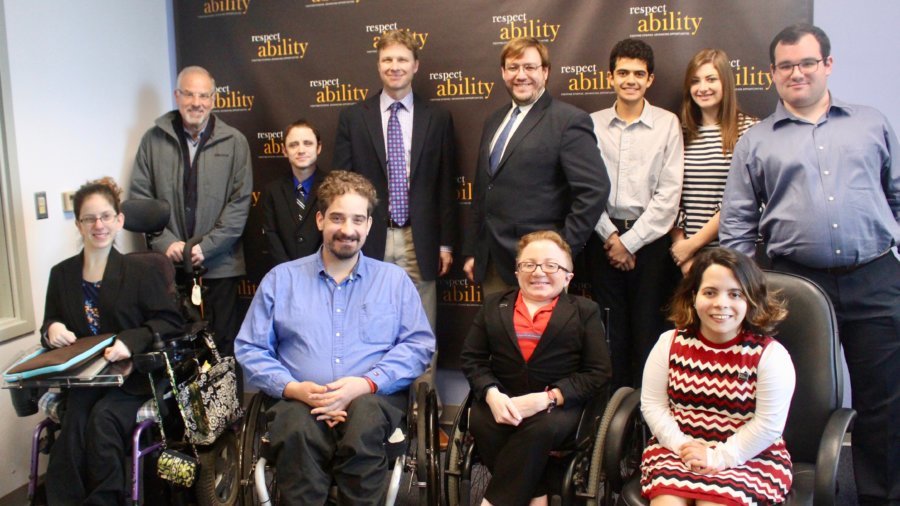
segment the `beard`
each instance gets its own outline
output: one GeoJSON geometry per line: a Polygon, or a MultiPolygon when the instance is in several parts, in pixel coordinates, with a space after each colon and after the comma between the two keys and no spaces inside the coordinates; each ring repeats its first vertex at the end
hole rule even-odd
{"type": "Polygon", "coordinates": [[[359,235],[347,235],[340,233],[336,233],[326,245],[329,251],[337,258],[343,260],[347,260],[353,258],[359,251],[361,247],[361,241],[359,235]],[[339,241],[344,241],[347,240],[355,241],[355,243],[347,244],[340,244],[339,241]]]}

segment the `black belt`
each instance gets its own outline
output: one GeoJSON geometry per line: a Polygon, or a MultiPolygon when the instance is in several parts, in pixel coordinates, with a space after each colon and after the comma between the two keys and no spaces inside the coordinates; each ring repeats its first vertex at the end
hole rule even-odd
{"type": "Polygon", "coordinates": [[[619,232],[621,233],[630,229],[633,227],[637,220],[635,219],[618,219],[610,218],[611,222],[615,225],[619,232]]]}
{"type": "Polygon", "coordinates": [[[395,229],[404,228],[408,226],[408,221],[404,224],[400,224],[391,219],[387,219],[387,224],[388,228],[395,229]]]}

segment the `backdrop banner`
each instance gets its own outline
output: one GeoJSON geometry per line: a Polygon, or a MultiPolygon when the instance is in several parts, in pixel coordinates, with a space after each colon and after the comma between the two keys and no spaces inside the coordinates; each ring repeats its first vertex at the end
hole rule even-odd
{"type": "MultiPolygon", "coordinates": [[[[477,150],[485,117],[510,100],[501,77],[499,56],[502,46],[512,38],[532,35],[549,47],[551,63],[548,92],[589,112],[610,107],[615,98],[609,79],[609,51],[622,38],[641,38],[653,47],[656,61],[655,80],[647,95],[649,102],[677,113],[680,105],[685,68],[692,55],[704,47],[722,48],[728,53],[736,80],[740,104],[745,111],[761,118],[773,112],[777,97],[768,69],[770,39],[787,24],[812,21],[813,0],[658,0],[654,2],[610,0],[464,0],[456,1],[388,0],[174,0],[174,19],[178,69],[191,64],[206,67],[217,80],[216,114],[246,135],[253,154],[254,187],[252,208],[243,239],[249,274],[239,287],[246,305],[271,264],[262,232],[262,210],[256,206],[265,184],[290,169],[282,154],[283,126],[302,117],[312,122],[322,133],[323,148],[318,167],[329,170],[340,109],[380,92],[375,45],[384,30],[407,29],[421,42],[420,67],[413,83],[415,93],[450,110],[455,122],[458,160],[457,199],[462,234],[466,234],[477,150]]],[[[461,270],[463,260],[457,253],[451,273],[438,280],[438,340],[442,367],[457,368],[460,346],[482,301],[481,288],[468,282],[461,270]]],[[[590,296],[589,285],[578,276],[569,291],[590,296]]]]}

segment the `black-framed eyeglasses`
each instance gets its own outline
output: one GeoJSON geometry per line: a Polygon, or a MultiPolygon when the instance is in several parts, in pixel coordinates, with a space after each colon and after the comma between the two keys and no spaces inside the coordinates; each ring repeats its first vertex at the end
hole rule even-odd
{"type": "Polygon", "coordinates": [[[792,74],[795,67],[804,75],[813,73],[817,70],[820,63],[824,61],[824,59],[805,59],[797,63],[782,62],[774,66],[778,73],[786,76],[792,74]]]}
{"type": "Polygon", "coordinates": [[[117,213],[104,213],[98,216],[88,215],[80,217],[78,220],[81,224],[86,226],[90,226],[94,225],[97,221],[101,221],[104,225],[108,225],[112,223],[117,216],[117,213]]]}
{"type": "Polygon", "coordinates": [[[517,271],[527,273],[534,273],[539,266],[544,274],[552,274],[561,271],[568,273],[572,271],[554,262],[545,262],[541,263],[529,262],[520,262],[516,265],[517,271]]]}

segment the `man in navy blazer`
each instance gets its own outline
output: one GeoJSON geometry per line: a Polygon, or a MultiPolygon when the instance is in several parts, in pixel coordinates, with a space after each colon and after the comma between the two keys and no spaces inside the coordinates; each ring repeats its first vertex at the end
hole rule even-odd
{"type": "Polygon", "coordinates": [[[384,32],[377,44],[379,74],[383,84],[383,91],[342,111],[334,147],[333,168],[348,170],[362,174],[375,185],[379,202],[374,212],[371,231],[363,250],[365,255],[404,267],[416,286],[431,324],[434,329],[437,299],[435,279],[447,273],[452,262],[452,249],[457,232],[454,183],[456,170],[453,122],[450,113],[412,94],[412,80],[418,69],[418,41],[404,29],[384,32]],[[395,182],[393,193],[390,172],[392,167],[406,173],[406,181],[395,182]],[[391,137],[397,140],[392,148],[391,137]]]}
{"type": "Polygon", "coordinates": [[[560,232],[576,256],[582,250],[603,210],[609,193],[610,183],[598,149],[592,123],[587,113],[573,106],[553,99],[545,89],[550,67],[548,49],[536,38],[518,38],[507,43],[501,54],[501,73],[513,101],[488,117],[484,126],[474,182],[471,218],[463,246],[463,255],[467,257],[463,269],[472,282],[481,282],[485,294],[516,286],[514,270],[517,240],[525,234],[539,230],[554,230],[560,232]]]}

